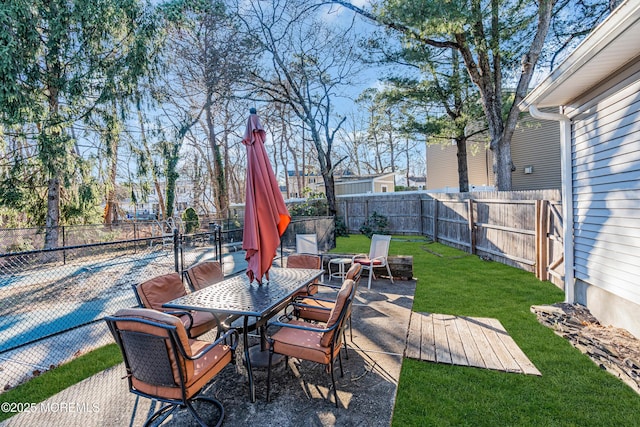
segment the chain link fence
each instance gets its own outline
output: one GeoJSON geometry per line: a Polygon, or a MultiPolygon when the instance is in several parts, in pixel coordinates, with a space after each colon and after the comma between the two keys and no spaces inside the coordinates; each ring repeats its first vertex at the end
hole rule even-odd
{"type": "Polygon", "coordinates": [[[132,288],[136,284],[159,275],[181,270],[196,262],[207,259],[221,260],[221,236],[219,227],[213,227],[210,232],[183,235],[176,228],[173,233],[152,237],[70,246],[55,249],[0,253],[0,385],[6,390],[40,373],[113,341],[102,319],[122,308],[131,307],[137,304],[132,288]]]}
{"type": "MultiPolygon", "coordinates": [[[[223,252],[241,251],[243,220],[213,219],[200,224],[199,232],[187,234],[180,231],[181,224],[154,221],[108,226],[87,226],[65,227],[63,232],[65,247],[44,250],[44,230],[37,229],[0,230],[0,341],[0,385],[5,391],[43,372],[114,341],[102,319],[120,309],[138,305],[131,286],[162,274],[181,272],[195,264],[207,260],[218,260],[224,263],[223,252]]],[[[284,235],[279,256],[295,251],[295,234],[317,233],[320,252],[335,247],[334,217],[306,217],[293,219],[284,235]]]]}

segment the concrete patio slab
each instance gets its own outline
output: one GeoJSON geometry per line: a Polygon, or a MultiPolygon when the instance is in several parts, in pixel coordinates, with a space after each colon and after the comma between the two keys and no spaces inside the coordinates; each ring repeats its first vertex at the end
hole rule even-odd
{"type": "MultiPolygon", "coordinates": [[[[222,401],[226,412],[224,426],[334,426],[338,425],[359,426],[389,426],[391,422],[415,290],[416,281],[397,281],[394,285],[383,279],[374,282],[370,291],[361,282],[353,309],[353,343],[349,339],[348,330],[349,360],[343,358],[344,377],[339,376],[339,367],[335,367],[339,406],[334,405],[330,376],[322,366],[294,359],[276,366],[273,370],[271,402],[266,402],[266,369],[255,370],[257,401],[251,404],[248,397],[248,382],[242,372],[241,364],[227,366],[205,390],[205,395],[212,395],[222,401]]],[[[37,404],[4,422],[2,426],[36,426],[45,425],[91,427],[96,426],[141,426],[159,402],[137,397],[128,391],[123,364],[102,372],[57,394],[41,404],[37,404]]],[[[185,411],[179,411],[166,421],[165,425],[188,426],[195,424],[193,418],[185,411]]],[[[204,407],[201,412],[213,417],[204,407]]]]}

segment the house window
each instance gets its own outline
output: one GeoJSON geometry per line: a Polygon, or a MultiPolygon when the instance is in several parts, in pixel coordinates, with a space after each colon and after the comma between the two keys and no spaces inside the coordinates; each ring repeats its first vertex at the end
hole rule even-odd
{"type": "Polygon", "coordinates": [[[386,185],[382,185],[381,187],[381,191],[382,193],[386,193],[387,191],[387,187],[386,185]]]}

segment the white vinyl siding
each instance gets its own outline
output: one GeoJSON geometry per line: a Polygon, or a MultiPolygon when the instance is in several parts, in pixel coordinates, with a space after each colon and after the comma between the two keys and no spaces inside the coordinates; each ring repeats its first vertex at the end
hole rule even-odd
{"type": "Polygon", "coordinates": [[[610,96],[600,96],[598,102],[580,109],[585,112],[573,118],[572,134],[572,156],[575,274],[576,278],[640,305],[640,201],[640,72],[631,79],[627,79],[624,84],[609,91],[610,96]]]}

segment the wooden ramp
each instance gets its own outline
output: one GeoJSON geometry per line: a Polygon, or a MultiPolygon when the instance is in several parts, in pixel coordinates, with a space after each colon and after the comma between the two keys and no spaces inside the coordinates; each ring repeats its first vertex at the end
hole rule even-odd
{"type": "Polygon", "coordinates": [[[489,318],[475,318],[441,314],[413,313],[410,320],[405,357],[432,362],[476,367],[502,371],[542,376],[541,374],[512,339],[498,320],[489,318]]]}

